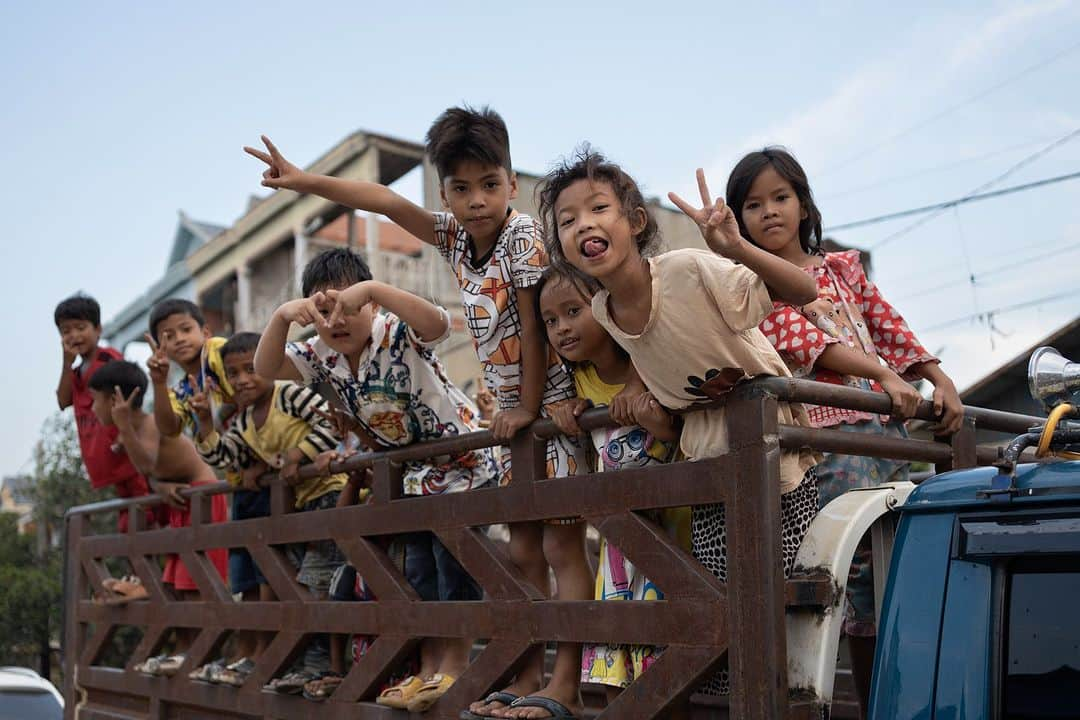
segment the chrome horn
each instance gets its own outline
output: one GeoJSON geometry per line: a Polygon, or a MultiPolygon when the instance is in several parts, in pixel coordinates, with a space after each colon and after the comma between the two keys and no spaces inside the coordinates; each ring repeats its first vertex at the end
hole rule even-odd
{"type": "Polygon", "coordinates": [[[1043,403],[1048,410],[1063,402],[1067,402],[1080,406],[1080,363],[1070,362],[1052,347],[1041,347],[1034,352],[1029,360],[1028,371],[1029,388],[1033,398],[1043,403]]]}

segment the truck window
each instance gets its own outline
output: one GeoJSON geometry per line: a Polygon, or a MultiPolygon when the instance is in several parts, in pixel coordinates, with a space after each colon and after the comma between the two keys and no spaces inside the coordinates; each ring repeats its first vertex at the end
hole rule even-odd
{"type": "Polygon", "coordinates": [[[1080,596],[1080,569],[1066,572],[1015,572],[1010,576],[1007,615],[1004,679],[1003,717],[1012,720],[1027,720],[1075,717],[1077,710],[1077,690],[1080,686],[1080,619],[1077,612],[1077,600],[1080,596]]]}

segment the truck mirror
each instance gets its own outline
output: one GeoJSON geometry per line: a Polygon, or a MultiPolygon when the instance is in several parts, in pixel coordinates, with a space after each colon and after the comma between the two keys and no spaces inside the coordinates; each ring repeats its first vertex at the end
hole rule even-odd
{"type": "Polygon", "coordinates": [[[1080,406],[1080,363],[1070,362],[1052,347],[1041,347],[1034,352],[1029,361],[1028,372],[1029,388],[1033,398],[1043,403],[1047,410],[1051,410],[1056,406],[1064,402],[1080,406]]]}

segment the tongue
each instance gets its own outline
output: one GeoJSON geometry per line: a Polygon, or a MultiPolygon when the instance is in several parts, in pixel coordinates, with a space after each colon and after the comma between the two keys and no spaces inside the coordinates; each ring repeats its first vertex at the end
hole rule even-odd
{"type": "Polygon", "coordinates": [[[590,239],[585,242],[583,246],[583,252],[586,257],[594,257],[600,254],[606,250],[608,246],[608,242],[598,239],[590,239]]]}

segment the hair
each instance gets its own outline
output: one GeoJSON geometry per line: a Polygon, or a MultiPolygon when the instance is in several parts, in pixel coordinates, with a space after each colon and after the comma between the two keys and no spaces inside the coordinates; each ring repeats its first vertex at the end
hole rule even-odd
{"type": "Polygon", "coordinates": [[[571,159],[565,159],[546,175],[538,189],[539,199],[539,213],[546,228],[545,241],[547,251],[553,265],[558,266],[561,274],[568,274],[570,266],[559,243],[556,204],[560,194],[576,181],[604,182],[610,186],[621,205],[624,215],[630,218],[634,210],[641,208],[646,216],[646,225],[634,238],[640,253],[646,257],[660,240],[660,232],[654,215],[650,210],[636,181],[619,166],[586,145],[576,151],[571,159]]]}
{"type": "Polygon", "coordinates": [[[100,306],[94,298],[80,292],[61,301],[56,307],[54,313],[54,321],[57,326],[64,320],[80,320],[89,322],[95,327],[100,327],[100,306]]]}
{"type": "Polygon", "coordinates": [[[220,354],[222,360],[230,354],[235,354],[251,352],[255,351],[262,336],[258,333],[252,332],[239,332],[232,335],[221,347],[220,354]]]}
{"type": "MultiPolygon", "coordinates": [[[[584,299],[589,300],[602,288],[599,282],[570,265],[565,267],[549,265],[542,273],[535,287],[536,296],[538,300],[545,287],[551,286],[561,283],[567,283],[581,294],[584,299]]],[[[614,339],[609,337],[620,357],[629,359],[629,354],[614,339]]],[[[560,353],[559,359],[566,366],[572,370],[576,368],[579,363],[563,358],[560,353]]],[[[546,327],[537,301],[536,306],[536,316],[541,328],[546,327]]]]}
{"type": "Polygon", "coordinates": [[[131,362],[123,360],[112,360],[102,365],[89,379],[88,386],[91,390],[112,394],[115,388],[119,388],[125,398],[129,397],[133,390],[137,390],[132,403],[133,409],[141,409],[148,383],[147,376],[139,366],[131,362]]]}
{"type": "Polygon", "coordinates": [[[486,165],[504,168],[508,173],[512,171],[508,132],[505,123],[499,114],[486,105],[478,110],[467,106],[447,108],[433,123],[426,134],[426,151],[436,168],[440,181],[453,174],[461,163],[470,160],[486,165]]]}
{"type": "Polygon", "coordinates": [[[302,292],[304,297],[309,297],[315,292],[329,288],[341,288],[372,279],[372,273],[363,258],[357,253],[347,248],[334,248],[325,251],[311,259],[304,268],[302,279],[302,292]]]}
{"type": "Polygon", "coordinates": [[[790,183],[802,208],[808,216],[800,221],[799,236],[801,247],[808,254],[820,253],[822,235],[821,214],[814,201],[806,173],[794,156],[783,147],[769,146],[761,150],[749,153],[738,162],[729,177],[726,189],[726,201],[734,212],[743,237],[750,238],[742,217],[742,209],[754,180],[767,167],[771,167],[785,180],[790,183]]]}
{"type": "Polygon", "coordinates": [[[170,298],[157,303],[151,310],[149,321],[150,334],[155,341],[159,340],[157,329],[160,322],[173,315],[189,315],[201,327],[205,325],[205,320],[201,310],[196,304],[188,300],[176,298],[170,298]]]}

